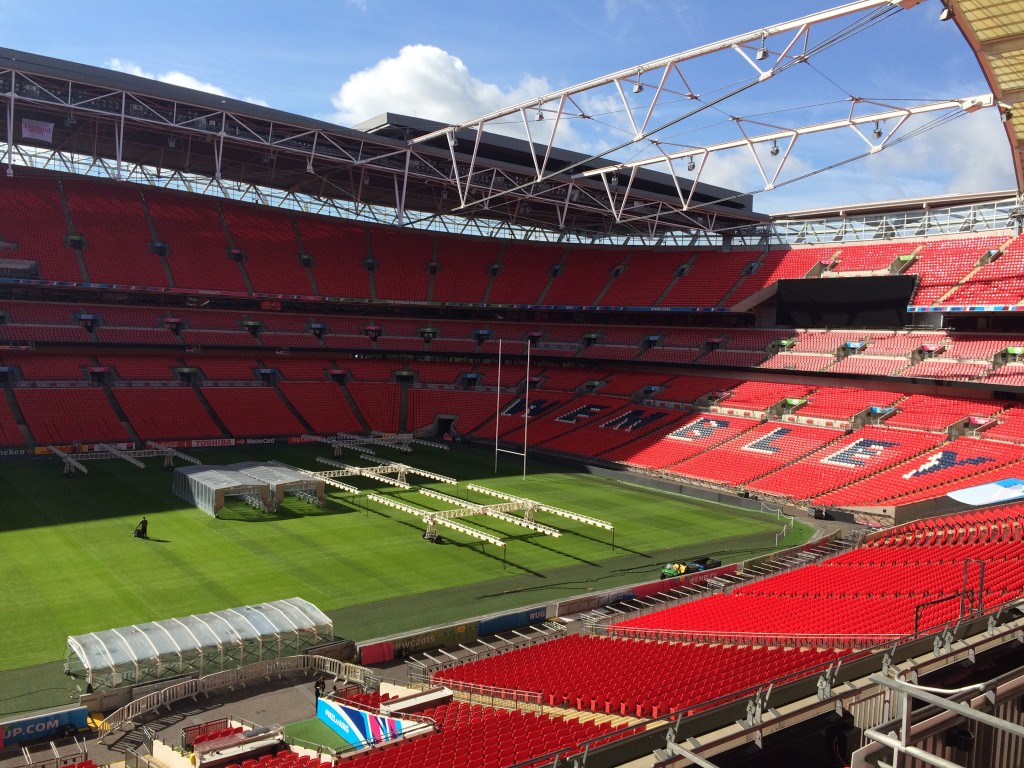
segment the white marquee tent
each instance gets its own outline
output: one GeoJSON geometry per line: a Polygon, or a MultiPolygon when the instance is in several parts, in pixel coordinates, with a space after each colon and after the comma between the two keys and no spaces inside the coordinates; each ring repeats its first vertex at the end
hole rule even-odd
{"type": "Polygon", "coordinates": [[[265,660],[300,654],[310,647],[334,640],[333,624],[327,616],[310,602],[297,597],[288,599],[152,622],[68,637],[64,671],[84,678],[96,688],[130,685],[189,673],[208,674],[265,660]]]}

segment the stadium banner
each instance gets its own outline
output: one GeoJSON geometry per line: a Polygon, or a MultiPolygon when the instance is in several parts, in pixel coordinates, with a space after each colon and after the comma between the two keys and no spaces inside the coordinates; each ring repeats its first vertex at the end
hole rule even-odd
{"type": "Polygon", "coordinates": [[[32,740],[47,739],[65,735],[66,732],[82,730],[87,728],[88,708],[83,706],[10,721],[0,722],[0,750],[14,744],[32,740]]]}
{"type": "Polygon", "coordinates": [[[23,118],[21,124],[21,132],[22,138],[34,139],[52,144],[54,123],[35,120],[27,118],[23,118]]]}
{"type": "Polygon", "coordinates": [[[213,447],[224,447],[233,446],[236,444],[236,440],[232,438],[218,438],[216,439],[200,439],[188,441],[188,447],[194,448],[213,447]]]}
{"type": "Polygon", "coordinates": [[[392,661],[395,656],[395,652],[394,643],[390,641],[383,641],[359,646],[359,663],[363,665],[370,665],[378,663],[392,661]]]}
{"type": "Polygon", "coordinates": [[[401,738],[404,730],[409,730],[419,724],[414,721],[407,721],[368,712],[321,697],[317,703],[317,717],[353,747],[357,748],[401,738]]]}
{"type": "Polygon", "coordinates": [[[1024,498],[1024,480],[1013,478],[1004,479],[972,487],[955,490],[948,493],[947,497],[959,502],[973,506],[984,506],[1024,498]]]}
{"type": "MultiPolygon", "coordinates": [[[[54,446],[63,453],[72,454],[98,452],[106,452],[106,448],[101,446],[101,444],[70,444],[66,445],[54,446]]],[[[127,451],[136,449],[136,444],[133,442],[124,442],[120,443],[109,443],[108,445],[118,450],[127,451]]],[[[36,446],[33,450],[34,455],[50,455],[50,446],[36,446]]]]}
{"type": "Polygon", "coordinates": [[[395,654],[400,657],[412,653],[433,648],[452,646],[474,640],[477,636],[477,621],[434,628],[420,633],[404,636],[393,640],[395,654]]]}
{"type": "Polygon", "coordinates": [[[477,635],[482,637],[495,634],[499,632],[515,629],[529,625],[535,622],[544,622],[548,616],[546,606],[538,606],[536,607],[485,618],[478,621],[477,628],[477,635]]]}

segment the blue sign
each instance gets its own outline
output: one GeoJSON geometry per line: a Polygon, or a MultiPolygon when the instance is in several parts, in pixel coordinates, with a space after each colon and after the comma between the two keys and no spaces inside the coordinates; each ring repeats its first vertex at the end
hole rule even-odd
{"type": "Polygon", "coordinates": [[[338,703],[321,697],[317,702],[317,714],[318,718],[356,749],[373,744],[380,743],[401,737],[405,722],[388,716],[375,714],[338,703]]]}
{"type": "Polygon", "coordinates": [[[81,730],[87,727],[88,708],[84,706],[0,723],[0,750],[13,744],[41,739],[50,739],[64,734],[68,729],[81,730]]]}
{"type": "Polygon", "coordinates": [[[1013,478],[1007,478],[1001,480],[967,488],[955,490],[947,494],[948,497],[965,504],[973,506],[984,506],[1024,498],[1024,480],[1013,478]]]}

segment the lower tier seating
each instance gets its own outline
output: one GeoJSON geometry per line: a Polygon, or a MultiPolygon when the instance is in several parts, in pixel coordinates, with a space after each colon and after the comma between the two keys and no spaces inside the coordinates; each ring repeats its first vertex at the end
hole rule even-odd
{"type": "Polygon", "coordinates": [[[35,441],[40,445],[55,444],[67,445],[77,442],[123,442],[131,438],[119,420],[104,390],[100,388],[61,387],[57,388],[15,388],[15,397],[35,441]]]}
{"type": "Polygon", "coordinates": [[[225,424],[230,434],[236,437],[247,437],[281,435],[299,435],[309,432],[295,417],[275,390],[269,387],[227,387],[205,386],[201,391],[220,420],[225,424]]]}
{"type": "Polygon", "coordinates": [[[187,387],[119,387],[113,390],[115,397],[137,434],[144,440],[154,440],[188,438],[211,438],[224,436],[192,389],[187,387]]]}
{"type": "Polygon", "coordinates": [[[531,758],[562,750],[574,749],[579,744],[610,735],[612,726],[525,712],[453,702],[416,713],[436,721],[438,728],[434,733],[389,745],[343,759],[339,765],[354,768],[408,768],[414,766],[437,768],[497,768],[526,762],[531,758]]]}
{"type": "Polygon", "coordinates": [[[787,649],[750,646],[718,646],[669,643],[573,635],[436,672],[431,680],[458,690],[474,690],[479,686],[541,693],[543,703],[592,711],[640,717],[655,717],[671,712],[690,709],[711,700],[721,703],[770,680],[792,679],[822,668],[848,652],[787,649]]]}

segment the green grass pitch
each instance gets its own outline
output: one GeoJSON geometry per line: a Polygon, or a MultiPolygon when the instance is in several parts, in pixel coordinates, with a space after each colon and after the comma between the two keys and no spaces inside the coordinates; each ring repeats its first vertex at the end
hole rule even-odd
{"type": "MultiPolygon", "coordinates": [[[[590,590],[657,578],[663,561],[713,552],[728,563],[772,549],[781,524],[777,519],[646,489],[531,459],[523,481],[520,460],[504,456],[495,476],[492,451],[463,447],[446,452],[418,446],[411,455],[380,450],[377,455],[459,478],[458,488],[410,476],[410,483],[482,503],[498,501],[466,490],[465,483],[474,482],[606,520],[616,525],[614,550],[608,531],[538,512],[538,520],[564,531],[557,539],[489,518],[474,517],[461,521],[507,540],[507,551],[440,528],[445,543],[434,545],[422,540],[423,523],[416,517],[328,487],[328,504],[320,509],[290,497],[276,514],[268,515],[234,501],[217,520],[186,504],[171,493],[171,475],[153,458],[142,471],[115,460],[88,462],[89,475],[65,479],[55,457],[21,458],[0,462],[0,582],[3,586],[0,670],[19,670],[63,659],[66,636],[296,595],[310,600],[332,617],[337,635],[359,640],[562,598],[590,590]],[[149,517],[151,541],[136,540],[129,534],[143,513],[149,517]]],[[[195,451],[206,465],[267,458],[314,470],[327,469],[314,458],[331,454],[326,446],[254,446],[195,451]]],[[[386,494],[414,505],[441,508],[445,505],[415,492],[346,477],[362,490],[386,494]]],[[[799,523],[782,546],[806,541],[810,528],[799,523]]],[[[343,461],[360,465],[358,457],[347,451],[343,461]]],[[[0,691],[12,683],[6,673],[0,676],[0,691]]]]}

